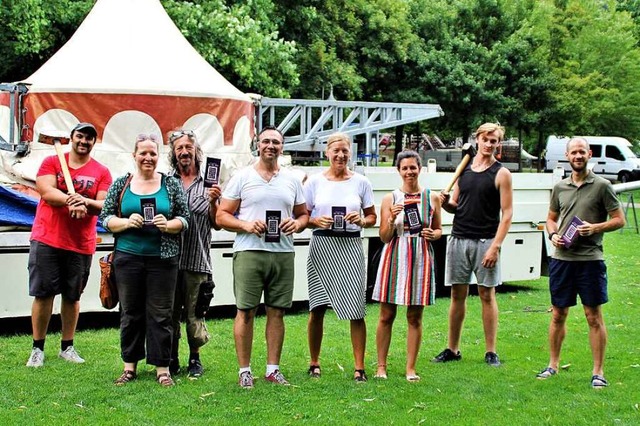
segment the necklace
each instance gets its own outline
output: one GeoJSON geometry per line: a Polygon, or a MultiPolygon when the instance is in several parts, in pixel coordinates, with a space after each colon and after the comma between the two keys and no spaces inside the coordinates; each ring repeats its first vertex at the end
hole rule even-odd
{"type": "Polygon", "coordinates": [[[474,172],[479,173],[481,173],[485,171],[491,167],[495,162],[495,160],[491,160],[488,164],[484,165],[479,165],[481,164],[476,165],[472,165],[471,168],[474,172]]]}

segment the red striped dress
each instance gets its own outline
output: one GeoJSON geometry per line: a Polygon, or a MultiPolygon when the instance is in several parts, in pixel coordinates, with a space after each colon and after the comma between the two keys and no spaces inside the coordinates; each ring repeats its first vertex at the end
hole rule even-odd
{"type": "MultiPolygon", "coordinates": [[[[372,298],[377,301],[400,305],[419,305],[424,306],[433,304],[435,300],[435,271],[433,257],[433,250],[428,240],[417,235],[410,235],[406,219],[404,219],[404,229],[402,235],[395,234],[391,241],[384,245],[378,269],[375,286],[372,298]]],[[[433,213],[433,209],[430,202],[430,191],[426,190],[419,194],[406,194],[396,189],[393,193],[394,204],[404,202],[403,204],[418,203],[418,209],[424,226],[430,225],[433,213]]]]}

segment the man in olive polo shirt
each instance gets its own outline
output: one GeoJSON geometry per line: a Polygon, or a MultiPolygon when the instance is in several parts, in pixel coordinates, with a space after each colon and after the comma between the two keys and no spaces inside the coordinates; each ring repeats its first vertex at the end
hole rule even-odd
{"type": "Polygon", "coordinates": [[[557,374],[561,348],[566,332],[566,320],[571,306],[575,306],[579,294],[589,328],[589,338],[593,360],[591,383],[592,388],[602,388],[608,385],[603,372],[607,333],[600,306],[608,301],[606,266],[603,259],[603,233],[617,230],[625,225],[625,218],[615,193],[610,182],[594,174],[587,166],[591,153],[588,142],[582,138],[573,138],[567,143],[566,156],[572,169],[571,175],[560,182],[553,188],[546,227],[555,250],[550,261],[549,278],[553,314],[549,330],[550,360],[547,368],[537,374],[537,379],[546,379],[557,374]]]}

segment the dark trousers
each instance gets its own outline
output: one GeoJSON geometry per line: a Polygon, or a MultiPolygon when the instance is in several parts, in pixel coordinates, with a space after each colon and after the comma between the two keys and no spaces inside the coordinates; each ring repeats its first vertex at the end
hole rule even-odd
{"type": "Polygon", "coordinates": [[[121,355],[124,362],[135,363],[145,358],[145,340],[147,364],[165,367],[170,364],[173,328],[172,323],[172,314],[178,267],[178,256],[168,259],[152,256],[142,256],[116,251],[114,258],[114,266],[120,302],[120,315],[121,355]]]}

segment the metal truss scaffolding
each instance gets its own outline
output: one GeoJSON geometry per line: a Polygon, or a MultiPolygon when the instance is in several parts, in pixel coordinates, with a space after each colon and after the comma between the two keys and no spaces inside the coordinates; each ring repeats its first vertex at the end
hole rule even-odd
{"type": "Polygon", "coordinates": [[[389,103],[340,101],[331,99],[323,100],[311,100],[262,98],[257,102],[256,113],[256,125],[258,129],[268,125],[276,126],[285,136],[285,151],[303,151],[319,153],[324,151],[326,141],[329,135],[335,132],[344,132],[352,137],[362,134],[366,135],[366,145],[364,155],[366,165],[370,165],[372,159],[377,158],[378,152],[377,135],[380,130],[439,117],[444,114],[440,106],[435,104],[389,103]]]}

